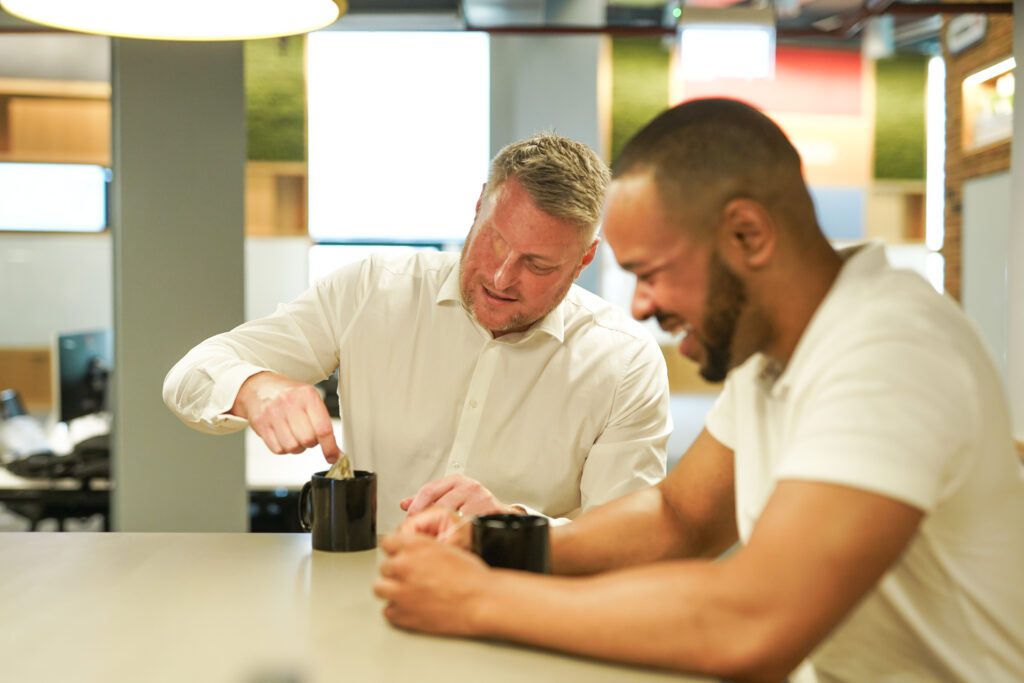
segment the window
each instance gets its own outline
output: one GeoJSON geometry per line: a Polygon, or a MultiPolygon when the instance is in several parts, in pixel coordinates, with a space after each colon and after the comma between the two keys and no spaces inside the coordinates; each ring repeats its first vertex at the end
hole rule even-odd
{"type": "Polygon", "coordinates": [[[309,36],[307,51],[309,190],[309,233],[314,242],[444,243],[462,240],[472,223],[475,204],[486,177],[489,159],[489,38],[479,33],[322,31],[309,36]]]}

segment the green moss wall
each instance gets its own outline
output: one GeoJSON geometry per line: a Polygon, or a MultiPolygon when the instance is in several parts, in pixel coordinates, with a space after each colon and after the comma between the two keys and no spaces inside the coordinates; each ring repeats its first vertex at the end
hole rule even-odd
{"type": "Polygon", "coordinates": [[[878,179],[924,179],[926,142],[925,133],[925,121],[927,66],[928,56],[902,55],[893,58],[876,61],[877,101],[875,123],[874,175],[878,179]]]}
{"type": "Polygon", "coordinates": [[[619,37],[613,39],[612,125],[612,162],[616,158],[628,139],[668,106],[669,66],[669,53],[663,46],[661,38],[647,38],[619,37]]]}
{"type": "Polygon", "coordinates": [[[304,161],[306,157],[305,128],[305,90],[304,67],[305,39],[301,36],[245,42],[244,50],[245,83],[247,106],[248,159],[264,161],[304,161]]]}

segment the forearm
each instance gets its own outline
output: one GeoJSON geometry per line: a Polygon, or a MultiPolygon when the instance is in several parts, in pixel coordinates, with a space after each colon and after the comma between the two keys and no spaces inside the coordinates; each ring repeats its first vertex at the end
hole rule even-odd
{"type": "Polygon", "coordinates": [[[794,658],[767,646],[771,636],[772,608],[767,588],[737,582],[725,564],[699,560],[673,562],[629,569],[584,579],[542,577],[510,572],[496,572],[475,613],[478,634],[608,660],[753,681],[775,681],[784,678],[794,658]]]}
{"type": "Polygon", "coordinates": [[[595,573],[664,559],[697,556],[702,554],[697,537],[686,529],[666,499],[659,485],[623,497],[589,511],[570,524],[551,529],[553,569],[555,573],[573,575],[595,573]],[[643,533],[637,533],[636,529],[643,529],[643,533]]]}

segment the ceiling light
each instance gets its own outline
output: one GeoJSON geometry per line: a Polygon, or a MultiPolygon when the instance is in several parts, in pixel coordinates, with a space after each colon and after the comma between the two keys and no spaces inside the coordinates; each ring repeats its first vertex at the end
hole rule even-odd
{"type": "Polygon", "coordinates": [[[679,49],[679,70],[684,80],[745,79],[769,79],[774,76],[775,46],[775,18],[771,8],[727,8],[713,9],[685,7],[676,30],[679,49]]]}
{"type": "Polygon", "coordinates": [[[201,41],[258,39],[306,33],[323,27],[335,21],[346,8],[347,0],[175,0],[157,5],[141,0],[0,0],[0,5],[6,12],[28,21],[66,30],[117,37],[168,40],[201,41]]]}

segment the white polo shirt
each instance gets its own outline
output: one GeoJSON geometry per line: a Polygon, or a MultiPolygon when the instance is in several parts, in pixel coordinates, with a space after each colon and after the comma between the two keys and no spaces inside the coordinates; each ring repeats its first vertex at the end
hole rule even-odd
{"type": "Polygon", "coordinates": [[[925,516],[910,547],[868,596],[810,657],[819,682],[952,681],[997,683],[1024,680],[1024,478],[1012,443],[1010,418],[1001,380],[977,332],[954,302],[936,294],[924,280],[911,272],[891,269],[880,244],[849,251],[837,280],[815,314],[784,371],[773,382],[764,356],[756,356],[730,374],[722,395],[707,419],[708,432],[735,452],[737,518],[742,541],[747,540],[778,480],[799,479],[841,484],[892,498],[924,511],[925,516]]]}
{"type": "Polygon", "coordinates": [[[480,481],[505,503],[520,503],[552,517],[565,517],[662,480],[665,472],[665,447],[671,428],[665,360],[650,334],[618,308],[574,285],[560,305],[526,332],[494,338],[461,306],[458,253],[423,252],[391,260],[377,256],[338,270],[274,314],[209,339],[188,353],[166,376],[163,400],[183,421],[205,432],[224,433],[241,429],[246,422],[226,415],[246,377],[269,369],[300,381],[319,382],[338,367],[343,446],[356,467],[378,473],[378,529],[391,530],[405,517],[397,504],[429,480],[458,472],[480,481]]]}

